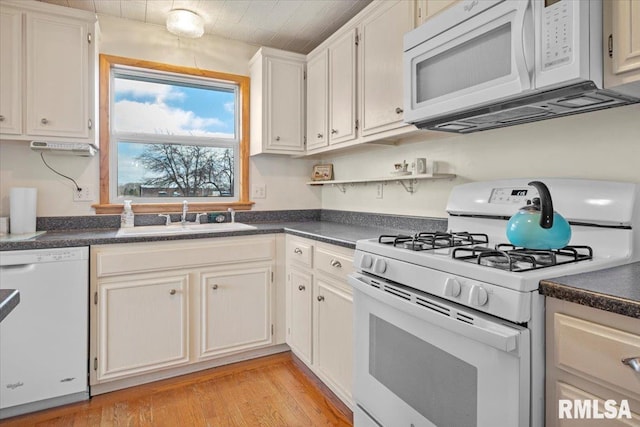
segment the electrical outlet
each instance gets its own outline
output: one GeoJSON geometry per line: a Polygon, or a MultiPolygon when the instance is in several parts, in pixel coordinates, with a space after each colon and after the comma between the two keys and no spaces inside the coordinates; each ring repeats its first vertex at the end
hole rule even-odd
{"type": "Polygon", "coordinates": [[[252,186],[252,198],[257,199],[262,199],[266,198],[266,184],[255,184],[253,185],[252,186]]]}
{"type": "Polygon", "coordinates": [[[382,199],[383,197],[383,183],[379,183],[377,184],[376,193],[376,198],[378,199],[382,199]]]}
{"type": "Polygon", "coordinates": [[[76,202],[89,202],[93,201],[93,192],[90,186],[86,185],[80,185],[81,190],[79,192],[77,189],[73,189],[73,200],[76,202]]]}

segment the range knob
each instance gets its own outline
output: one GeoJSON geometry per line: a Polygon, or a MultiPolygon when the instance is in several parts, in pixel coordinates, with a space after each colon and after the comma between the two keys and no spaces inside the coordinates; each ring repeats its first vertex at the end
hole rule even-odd
{"type": "Polygon", "coordinates": [[[460,295],[461,291],[461,286],[459,282],[454,278],[447,278],[445,282],[443,294],[446,296],[457,297],[460,295]]]}
{"type": "Polygon", "coordinates": [[[469,304],[476,306],[482,306],[486,304],[488,300],[488,295],[486,290],[482,287],[478,285],[472,285],[470,289],[469,298],[469,304]]]}
{"type": "Polygon", "coordinates": [[[367,254],[364,254],[361,260],[360,265],[361,268],[365,268],[367,269],[371,267],[373,263],[373,260],[371,256],[367,254]]]}
{"type": "Polygon", "coordinates": [[[386,262],[382,259],[376,259],[374,263],[373,268],[374,272],[378,274],[381,274],[385,272],[387,267],[386,262]]]}

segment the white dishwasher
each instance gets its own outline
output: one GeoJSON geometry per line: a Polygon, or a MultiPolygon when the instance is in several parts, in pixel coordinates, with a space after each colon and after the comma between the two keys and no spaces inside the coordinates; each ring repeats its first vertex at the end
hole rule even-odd
{"type": "Polygon", "coordinates": [[[89,399],[88,386],[88,247],[78,247],[0,252],[0,288],[20,290],[20,302],[10,314],[0,324],[0,419],[77,401],[89,399]]]}

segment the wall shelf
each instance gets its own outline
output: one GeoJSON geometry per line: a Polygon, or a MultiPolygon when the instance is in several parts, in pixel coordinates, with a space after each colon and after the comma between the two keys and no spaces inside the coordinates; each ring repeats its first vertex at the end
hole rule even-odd
{"type": "Polygon", "coordinates": [[[421,174],[419,175],[406,175],[361,179],[339,180],[313,181],[307,182],[307,185],[316,186],[329,185],[337,187],[341,192],[345,193],[347,184],[353,186],[357,184],[378,183],[382,183],[395,182],[402,185],[408,193],[415,193],[415,185],[420,180],[431,180],[452,179],[457,176],[454,174],[421,174]]]}

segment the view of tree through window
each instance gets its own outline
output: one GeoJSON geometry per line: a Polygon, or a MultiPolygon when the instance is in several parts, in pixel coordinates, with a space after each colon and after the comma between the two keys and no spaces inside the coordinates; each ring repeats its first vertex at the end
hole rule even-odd
{"type": "Polygon", "coordinates": [[[237,107],[237,88],[234,84],[126,68],[114,70],[112,82],[113,87],[111,132],[112,140],[116,142],[117,170],[115,174],[118,198],[145,199],[175,197],[236,198],[235,177],[238,166],[237,107]]]}

